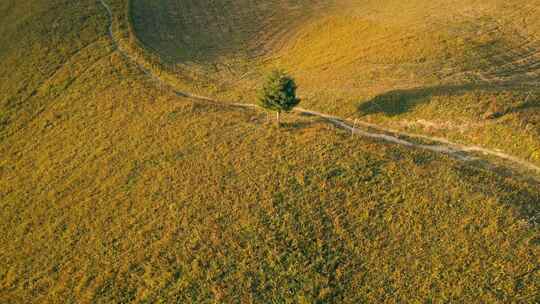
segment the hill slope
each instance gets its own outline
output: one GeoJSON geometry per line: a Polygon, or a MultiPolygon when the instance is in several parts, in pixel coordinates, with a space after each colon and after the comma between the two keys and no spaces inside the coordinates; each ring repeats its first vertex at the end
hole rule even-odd
{"type": "MultiPolygon", "coordinates": [[[[221,106],[180,97],[147,76],[138,66],[115,50],[107,31],[109,19],[104,8],[94,1],[39,0],[8,2],[0,7],[1,14],[11,17],[1,20],[0,27],[9,40],[0,51],[1,78],[0,181],[0,301],[9,303],[212,302],[305,302],[346,303],[394,301],[527,302],[538,300],[538,204],[540,193],[538,185],[468,165],[446,156],[352,136],[315,117],[290,116],[281,131],[268,126],[264,113],[234,106],[221,106]],[[13,20],[33,20],[18,24],[13,20]]],[[[125,1],[110,1],[116,17],[125,18],[125,1]]],[[[115,27],[119,34],[124,28],[117,18],[115,27]]]]}
{"type": "Polygon", "coordinates": [[[239,1],[133,0],[131,6],[134,36],[149,50],[154,62],[161,63],[180,83],[180,87],[220,99],[247,102],[254,99],[261,78],[268,69],[276,66],[285,68],[297,78],[304,99],[303,106],[343,117],[357,118],[407,131],[450,138],[455,141],[498,149],[540,165],[540,94],[538,87],[540,68],[540,24],[537,20],[540,2],[516,0],[508,1],[424,1],[357,1],[353,0],[291,1],[278,0],[261,2],[239,1]],[[494,113],[496,119],[485,119],[494,113]]]}

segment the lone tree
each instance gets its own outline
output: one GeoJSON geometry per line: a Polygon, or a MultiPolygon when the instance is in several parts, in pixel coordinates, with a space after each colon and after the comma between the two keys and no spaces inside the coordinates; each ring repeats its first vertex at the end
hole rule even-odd
{"type": "Polygon", "coordinates": [[[269,110],[276,111],[277,125],[279,128],[280,124],[280,116],[281,112],[289,112],[300,103],[300,99],[296,97],[296,91],[297,87],[294,80],[282,70],[274,70],[269,76],[261,91],[260,103],[262,107],[269,110]]]}

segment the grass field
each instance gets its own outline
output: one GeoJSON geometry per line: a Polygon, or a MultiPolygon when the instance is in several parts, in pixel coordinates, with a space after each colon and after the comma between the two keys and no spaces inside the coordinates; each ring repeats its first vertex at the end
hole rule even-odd
{"type": "Polygon", "coordinates": [[[540,73],[540,23],[536,17],[539,13],[540,2],[516,0],[508,1],[431,1],[419,0],[403,2],[394,0],[378,1],[306,1],[238,1],[132,0],[133,29],[137,38],[152,54],[161,56],[157,60],[172,75],[182,79],[180,87],[224,100],[253,102],[262,76],[273,67],[285,68],[296,77],[300,87],[304,106],[344,117],[357,118],[407,131],[446,137],[456,141],[499,149],[540,165],[540,94],[538,88],[540,73]],[[495,109],[503,113],[497,119],[485,121],[484,114],[495,109]]]}
{"type": "MultiPolygon", "coordinates": [[[[97,1],[37,0],[6,0],[0,6],[0,46],[0,303],[387,303],[404,302],[435,303],[532,303],[540,301],[539,184],[516,176],[503,175],[438,154],[352,136],[315,117],[289,114],[280,130],[271,126],[265,113],[229,105],[222,106],[181,98],[149,78],[130,60],[116,52],[107,32],[109,21],[105,10],[97,1]]],[[[276,48],[285,53],[292,39],[316,25],[322,13],[343,8],[315,1],[309,13],[268,34],[265,45],[250,41],[255,32],[238,35],[227,53],[247,50],[255,63],[276,48]],[[291,27],[297,29],[289,35],[279,32],[291,27]],[[253,49],[241,47],[253,43],[253,49]]],[[[203,76],[208,63],[222,50],[194,57],[195,49],[178,55],[179,67],[164,70],[162,77],[172,77],[169,71],[186,72],[174,81],[188,89],[195,76],[224,79],[220,71],[203,76]],[[195,58],[201,62],[183,63],[186,58],[195,58]]],[[[243,12],[250,17],[255,11],[272,26],[273,12],[283,10],[293,17],[303,1],[276,1],[243,12]]],[[[417,113],[427,117],[436,113],[435,105],[460,99],[445,94],[406,113],[372,113],[388,120],[417,113]]],[[[520,106],[521,91],[514,92],[502,103],[525,111],[514,111],[493,126],[504,130],[515,121],[512,115],[536,115],[533,107],[520,106]]],[[[118,36],[128,36],[127,1],[109,0],[116,17],[114,27],[118,36]]],[[[452,105],[446,117],[473,117],[482,107],[476,104],[467,109],[452,105]]],[[[481,93],[465,91],[463,103],[481,93]]],[[[251,24],[256,21],[239,18],[236,24],[251,24]]],[[[324,103],[309,99],[305,102],[324,108],[324,103]]],[[[218,38],[205,37],[198,48],[218,38]]],[[[151,3],[134,1],[132,9],[151,3]]],[[[218,12],[237,12],[232,8],[219,8],[218,12]]],[[[200,8],[195,0],[185,7],[200,8]]],[[[307,90],[306,78],[297,70],[307,90]]],[[[224,34],[222,42],[234,39],[224,34]]],[[[261,62],[260,72],[268,68],[261,62]]],[[[412,94],[424,99],[422,92],[412,94]]],[[[253,75],[245,81],[257,81],[253,75]]],[[[212,29],[223,28],[218,22],[212,29]]]]}

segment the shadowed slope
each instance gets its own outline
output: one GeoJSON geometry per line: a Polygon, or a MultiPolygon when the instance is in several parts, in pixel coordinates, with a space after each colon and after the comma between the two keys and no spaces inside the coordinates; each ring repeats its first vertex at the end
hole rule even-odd
{"type": "Polygon", "coordinates": [[[328,9],[330,0],[307,1],[303,0],[288,0],[254,1],[245,0],[235,1],[197,1],[193,0],[181,1],[157,1],[135,0],[132,3],[134,26],[144,44],[151,47],[165,57],[174,62],[199,62],[216,63],[234,56],[247,57],[259,54],[267,48],[291,36],[295,26],[300,24],[324,8],[328,9]]]}

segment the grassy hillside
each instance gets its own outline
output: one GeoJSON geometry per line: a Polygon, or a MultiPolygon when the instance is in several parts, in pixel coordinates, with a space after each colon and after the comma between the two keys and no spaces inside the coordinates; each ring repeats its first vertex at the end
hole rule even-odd
{"type": "Polygon", "coordinates": [[[0,139],[8,133],[27,123],[60,93],[69,88],[75,78],[96,60],[109,54],[107,38],[103,36],[106,28],[102,25],[108,20],[93,1],[82,1],[75,3],[68,1],[50,1],[46,3],[34,3],[30,1],[18,1],[6,0],[0,6],[0,33],[2,40],[0,47],[0,139]]]}
{"type": "MultiPolygon", "coordinates": [[[[114,49],[107,34],[108,20],[105,10],[96,1],[37,0],[0,3],[0,35],[0,112],[3,120],[0,138],[0,303],[239,303],[477,302],[538,302],[540,250],[538,220],[539,185],[465,164],[445,156],[353,136],[313,117],[290,115],[281,130],[269,126],[265,113],[229,106],[218,106],[181,98],[154,82],[114,49]]],[[[125,18],[126,2],[110,1],[117,18],[125,18]]],[[[114,24],[119,33],[128,28],[120,22],[114,24]]]]}
{"type": "Polygon", "coordinates": [[[344,117],[359,118],[402,130],[447,137],[460,142],[500,149],[540,165],[540,93],[537,86],[540,73],[540,23],[538,18],[540,2],[516,0],[508,1],[434,1],[418,0],[405,2],[396,0],[374,1],[345,0],[309,1],[238,1],[134,0],[131,5],[135,35],[151,54],[160,56],[163,66],[180,80],[179,87],[226,100],[252,102],[264,71],[276,66],[285,68],[296,76],[304,99],[304,106],[344,117]],[[492,111],[501,112],[495,120],[484,119],[492,111]]]}

